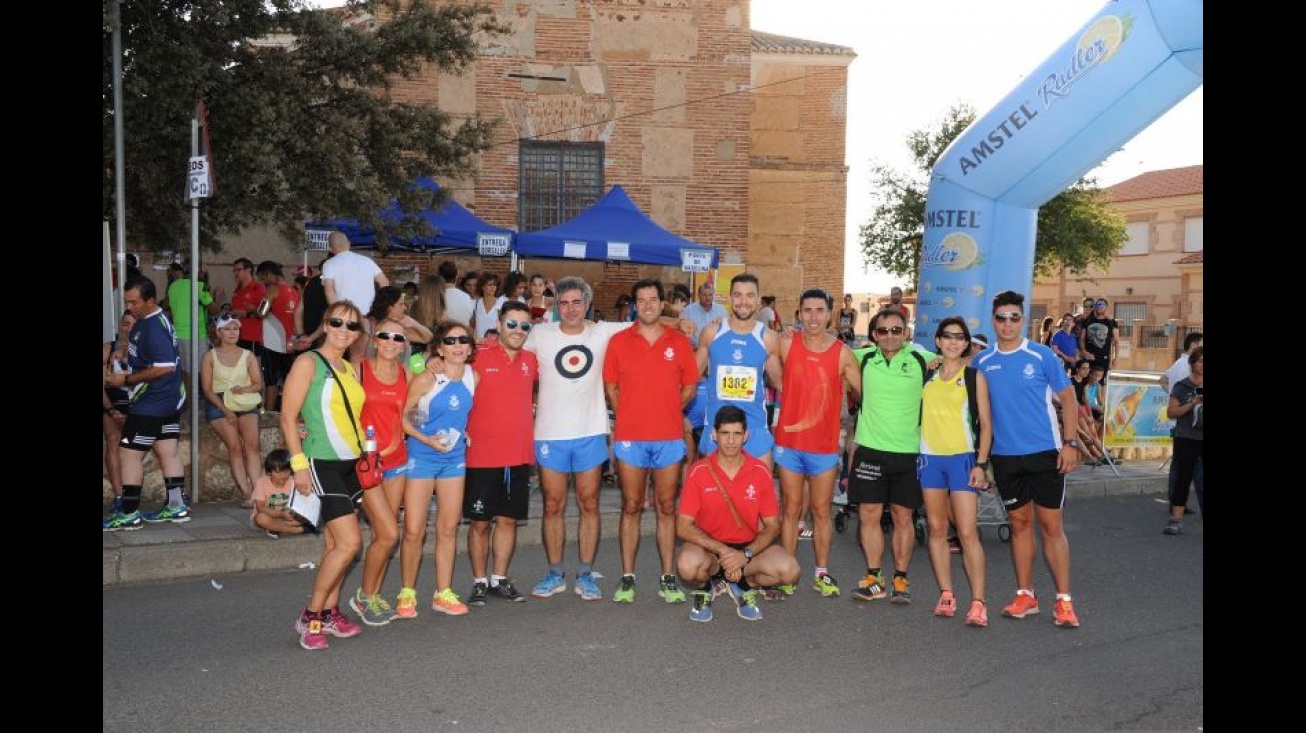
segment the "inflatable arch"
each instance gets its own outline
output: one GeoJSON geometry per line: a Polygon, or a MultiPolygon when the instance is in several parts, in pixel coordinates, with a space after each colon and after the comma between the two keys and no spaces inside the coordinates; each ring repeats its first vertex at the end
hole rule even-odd
{"type": "Polygon", "coordinates": [[[1029,295],[1032,284],[1038,208],[1062,191],[1202,84],[1202,0],[1113,0],[986,115],[976,120],[945,150],[933,170],[927,200],[914,341],[932,350],[937,321],[949,315],[962,315],[971,329],[993,335],[989,324],[993,294],[1009,289],[1029,295]]]}

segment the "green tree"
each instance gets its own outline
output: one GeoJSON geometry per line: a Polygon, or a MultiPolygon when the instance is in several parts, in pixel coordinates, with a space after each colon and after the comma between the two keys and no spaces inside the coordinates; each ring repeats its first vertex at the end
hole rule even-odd
{"type": "MultiPolygon", "coordinates": [[[[882,164],[873,164],[872,171],[874,208],[871,220],[860,228],[860,241],[865,265],[876,267],[913,283],[918,283],[930,172],[944,151],[977,118],[974,109],[966,104],[958,104],[949,110],[936,130],[916,130],[908,136],[907,145],[918,170],[904,174],[882,164]]],[[[1047,276],[1063,266],[1076,275],[1084,275],[1090,266],[1107,266],[1127,238],[1124,219],[1109,203],[1105,192],[1097,187],[1094,179],[1083,177],[1039,209],[1034,261],[1035,276],[1047,276]]]]}
{"type": "Polygon", "coordinates": [[[121,22],[126,232],[133,246],[157,249],[175,248],[190,237],[190,205],[183,197],[191,145],[191,119],[201,99],[207,107],[217,194],[201,203],[201,245],[216,250],[219,237],[256,224],[272,224],[290,241],[301,242],[303,221],[338,216],[355,217],[375,228],[383,247],[389,236],[431,233],[415,214],[424,205],[437,203],[428,192],[406,189],[421,174],[448,181],[472,173],[477,153],[489,146],[495,122],[476,115],[453,117],[434,107],[394,102],[388,93],[395,82],[434,68],[460,74],[475,60],[479,39],[509,31],[485,3],[438,4],[432,0],[351,0],[341,8],[318,10],[299,0],[104,0],[103,113],[103,217],[115,219],[112,26],[116,10],[121,22]],[[376,211],[398,195],[405,215],[400,222],[378,221],[376,211]]]}

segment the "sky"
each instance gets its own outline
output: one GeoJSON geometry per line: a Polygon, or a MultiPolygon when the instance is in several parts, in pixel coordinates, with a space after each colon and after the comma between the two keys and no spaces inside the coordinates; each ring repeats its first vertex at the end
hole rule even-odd
{"type": "MultiPolygon", "coordinates": [[[[751,0],[751,26],[755,30],[851,47],[858,55],[849,68],[846,162],[849,167],[845,248],[845,291],[887,293],[892,284],[909,285],[886,273],[864,269],[858,241],[859,228],[871,217],[871,161],[905,172],[914,171],[905,141],[912,131],[935,128],[948,109],[962,102],[970,104],[981,117],[1109,3],[1102,0],[774,0],[751,0]]],[[[1145,172],[1203,164],[1203,88],[1196,90],[1087,174],[1105,188],[1145,172]]]]}

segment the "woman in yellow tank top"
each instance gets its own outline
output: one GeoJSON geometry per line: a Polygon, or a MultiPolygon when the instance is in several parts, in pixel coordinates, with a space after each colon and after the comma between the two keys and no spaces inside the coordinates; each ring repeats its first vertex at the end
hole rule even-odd
{"type": "Polygon", "coordinates": [[[259,406],[262,401],[263,383],[259,361],[252,352],[237,345],[240,331],[240,320],[225,316],[217,320],[215,331],[217,346],[206,353],[201,360],[200,382],[206,417],[226,447],[233,480],[241,491],[243,508],[252,508],[252,495],[255,484],[262,475],[262,459],[259,440],[259,406]]]}
{"type": "Polygon", "coordinates": [[[971,343],[970,331],[961,317],[947,317],[938,322],[935,341],[943,362],[922,389],[921,446],[918,470],[928,525],[928,551],[942,595],[933,611],[936,616],[953,617],[958,602],[953,594],[947,532],[950,515],[961,543],[964,566],[970,583],[972,602],[965,619],[967,626],[987,627],[985,600],[985,560],[977,529],[978,491],[987,488],[986,470],[992,443],[992,433],[987,385],[982,373],[974,372],[975,403],[979,427],[978,435],[973,434],[966,373],[971,343]]]}

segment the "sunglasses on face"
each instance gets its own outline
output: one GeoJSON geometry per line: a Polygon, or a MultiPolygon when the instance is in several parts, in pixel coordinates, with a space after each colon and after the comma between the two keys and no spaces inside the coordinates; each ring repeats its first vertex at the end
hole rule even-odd
{"type": "Polygon", "coordinates": [[[380,331],[375,334],[376,339],[387,341],[392,341],[396,343],[404,343],[408,340],[404,334],[380,331]]]}
{"type": "Polygon", "coordinates": [[[998,321],[1004,321],[1012,323],[1016,323],[1021,321],[1023,317],[1021,313],[1015,312],[1017,313],[994,313],[993,318],[998,321]]]}
{"type": "Polygon", "coordinates": [[[899,335],[903,333],[905,329],[901,326],[893,326],[891,327],[877,327],[874,332],[878,335],[887,335],[891,334],[895,335],[899,335]]]}
{"type": "Polygon", "coordinates": [[[519,328],[525,332],[530,332],[532,325],[530,322],[513,320],[514,319],[505,319],[504,323],[506,328],[511,329],[515,329],[519,328]]]}
{"type": "Polygon", "coordinates": [[[347,330],[355,332],[361,330],[361,324],[357,321],[345,321],[344,319],[337,317],[330,317],[327,322],[330,327],[337,328],[345,327],[347,330]]]}
{"type": "Polygon", "coordinates": [[[457,344],[462,344],[466,345],[472,343],[472,337],[465,335],[461,335],[457,336],[447,336],[442,338],[441,342],[445,345],[451,346],[457,344]]]}
{"type": "Polygon", "coordinates": [[[959,332],[943,332],[939,334],[939,338],[943,340],[947,340],[964,342],[968,340],[966,334],[959,332]]]}

